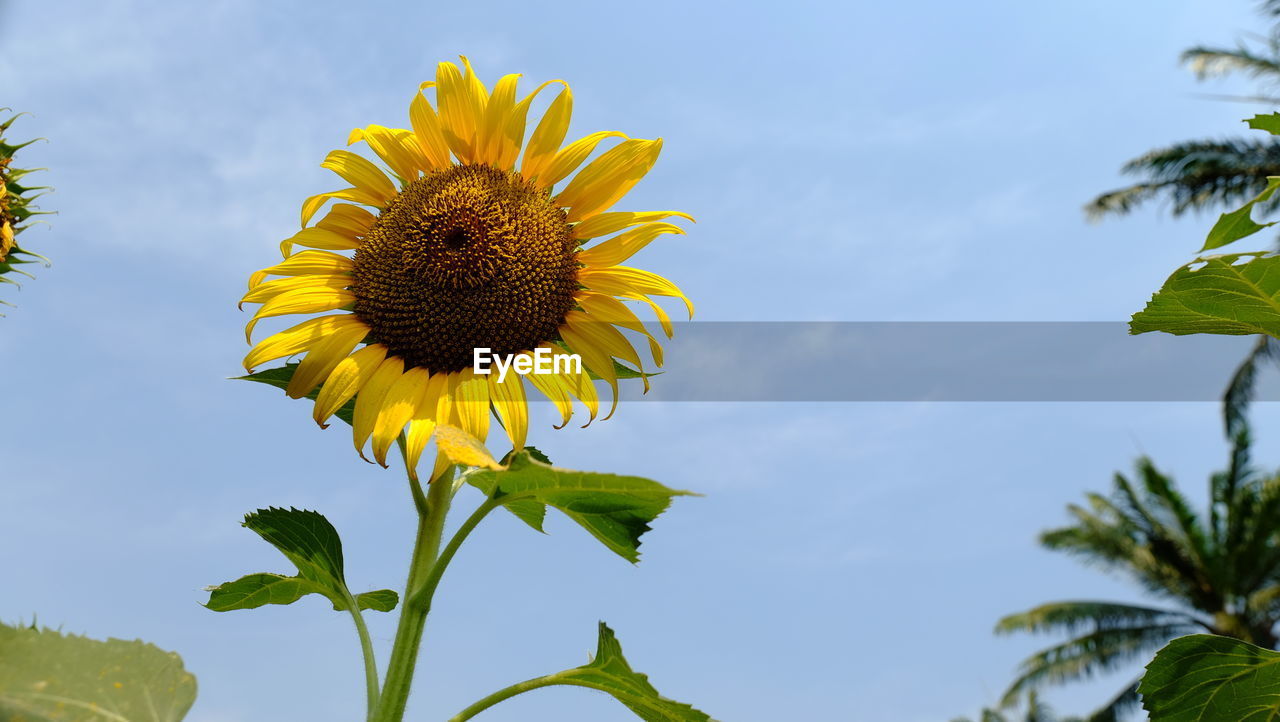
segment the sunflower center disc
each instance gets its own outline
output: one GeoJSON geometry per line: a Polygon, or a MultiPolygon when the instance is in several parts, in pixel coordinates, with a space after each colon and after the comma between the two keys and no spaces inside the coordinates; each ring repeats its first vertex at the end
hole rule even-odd
{"type": "Polygon", "coordinates": [[[383,343],[409,367],[420,366],[435,372],[457,372],[472,365],[474,348],[487,347],[495,354],[510,354],[530,350],[557,337],[557,330],[572,305],[577,286],[576,241],[572,240],[564,212],[551,204],[548,191],[539,190],[513,172],[505,172],[487,165],[462,165],[434,172],[410,183],[380,215],[354,256],[354,313],[372,329],[370,341],[383,343]]]}

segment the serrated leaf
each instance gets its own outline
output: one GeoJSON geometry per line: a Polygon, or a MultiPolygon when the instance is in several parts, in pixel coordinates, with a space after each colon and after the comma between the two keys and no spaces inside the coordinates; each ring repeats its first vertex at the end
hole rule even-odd
{"type": "Polygon", "coordinates": [[[1260,224],[1253,220],[1252,213],[1254,206],[1259,203],[1268,201],[1280,184],[1280,177],[1268,177],[1268,184],[1260,194],[1236,210],[1222,214],[1209,233],[1200,252],[1221,247],[1234,242],[1275,224],[1271,222],[1260,224]]]}
{"type": "Polygon", "coordinates": [[[1280,654],[1231,638],[1209,635],[1192,635],[1174,640],[1164,647],[1149,664],[1138,689],[1152,722],[1258,722],[1280,718],[1280,654]]]}
{"type": "Polygon", "coordinates": [[[1250,128],[1266,131],[1274,135],[1280,135],[1280,113],[1271,113],[1269,114],[1259,114],[1252,118],[1245,121],[1250,128]]]}
{"type": "MultiPolygon", "coordinates": [[[[323,515],[313,511],[293,509],[268,508],[246,515],[243,525],[256,533],[274,546],[292,562],[299,572],[295,576],[267,573],[252,574],[208,589],[211,595],[206,607],[219,612],[254,608],[269,604],[290,604],[309,594],[319,594],[326,597],[337,611],[350,611],[350,595],[344,576],[341,541],[336,530],[323,515]]],[[[399,599],[390,589],[361,594],[357,599],[357,608],[390,611],[399,599]]]]}
{"type": "Polygon", "coordinates": [[[688,705],[661,696],[649,681],[646,675],[634,671],[623,655],[621,647],[614,633],[604,622],[599,622],[597,651],[592,663],[563,672],[556,676],[563,679],[565,683],[588,687],[606,692],[630,709],[645,722],[710,722],[710,716],[688,705]]]}
{"type": "Polygon", "coordinates": [[[0,720],[40,722],[177,722],[185,717],[196,697],[196,680],[184,667],[179,656],[138,640],[130,641],[111,639],[103,641],[46,630],[0,626],[0,720]]]}
{"type": "MultiPolygon", "coordinates": [[[[288,363],[284,366],[269,369],[234,378],[236,380],[252,381],[269,385],[283,390],[287,387],[298,367],[299,363],[288,363]]],[[[349,425],[353,423],[355,400],[351,399],[335,412],[335,416],[349,425]]],[[[319,386],[304,397],[313,401],[319,395],[319,386]]]]}
{"type": "MultiPolygon", "coordinates": [[[[633,562],[638,561],[640,537],[650,529],[649,523],[669,507],[672,497],[691,494],[684,491],[672,490],[655,481],[638,477],[563,469],[540,462],[526,450],[512,454],[506,468],[499,470],[482,469],[466,474],[467,481],[491,497],[509,506],[514,503],[536,502],[554,507],[579,524],[614,552],[633,562]]],[[[517,515],[541,531],[541,518],[534,523],[531,505],[525,505],[517,515]]]]}
{"type": "Polygon", "coordinates": [[[1174,272],[1142,311],[1134,315],[1130,323],[1130,332],[1135,334],[1153,331],[1162,331],[1178,335],[1201,333],[1237,335],[1263,333],[1280,338],[1280,256],[1259,252],[1214,256],[1198,259],[1174,272]]]}
{"type": "Polygon", "coordinates": [[[359,610],[369,609],[381,612],[390,612],[397,606],[399,598],[397,592],[387,589],[382,589],[359,594],[355,597],[359,610]]]}

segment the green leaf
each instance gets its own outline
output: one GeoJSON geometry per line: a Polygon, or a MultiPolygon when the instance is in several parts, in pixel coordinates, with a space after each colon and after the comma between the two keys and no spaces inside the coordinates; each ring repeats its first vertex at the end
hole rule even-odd
{"type": "Polygon", "coordinates": [[[1138,689],[1152,722],[1199,722],[1272,720],[1280,716],[1280,654],[1231,638],[1209,635],[1191,635],[1174,640],[1164,647],[1149,664],[1138,689]]]}
{"type": "Polygon", "coordinates": [[[397,606],[399,598],[395,591],[384,589],[359,594],[355,597],[359,610],[369,609],[382,612],[390,612],[397,606]]]}
{"type": "Polygon", "coordinates": [[[1280,177],[1268,177],[1268,184],[1260,194],[1236,210],[1222,214],[1209,233],[1200,252],[1217,248],[1234,242],[1275,224],[1275,222],[1259,224],[1252,219],[1252,208],[1258,203],[1268,201],[1280,184],[1280,177]]]}
{"type": "Polygon", "coordinates": [[[645,722],[710,722],[710,716],[686,704],[662,697],[643,674],[634,671],[623,655],[621,647],[614,633],[604,622],[600,622],[597,652],[591,663],[557,674],[562,683],[589,687],[606,692],[630,709],[645,722]]]}
{"type": "Polygon", "coordinates": [[[1252,118],[1245,121],[1250,128],[1266,131],[1274,135],[1280,135],[1280,113],[1271,113],[1269,114],[1259,114],[1252,118]]]}
{"type": "MultiPolygon", "coordinates": [[[[329,599],[336,611],[350,611],[350,592],[344,578],[342,546],[337,532],[324,516],[316,512],[294,509],[268,508],[246,515],[243,525],[258,534],[284,554],[299,571],[296,576],[265,573],[251,574],[234,581],[209,588],[210,598],[206,606],[214,612],[256,608],[268,604],[290,604],[309,594],[320,594],[329,599]]],[[[392,590],[378,590],[356,596],[357,608],[388,612],[395,607],[399,597],[392,590]]]]}
{"type": "Polygon", "coordinates": [[[1238,335],[1263,333],[1280,338],[1280,257],[1263,252],[1254,252],[1205,257],[1192,262],[1175,271],[1142,311],[1134,315],[1130,323],[1130,332],[1136,334],[1153,331],[1162,331],[1178,335],[1201,333],[1238,335]]]}
{"type": "Polygon", "coordinates": [[[526,449],[511,455],[506,469],[498,470],[481,469],[465,475],[468,482],[504,505],[536,529],[542,530],[542,515],[534,511],[534,504],[552,506],[568,516],[616,553],[633,562],[638,561],[640,537],[650,529],[649,523],[668,508],[673,497],[691,493],[670,489],[657,482],[639,477],[562,469],[539,461],[526,449]]]}
{"type": "Polygon", "coordinates": [[[196,698],[196,679],[184,669],[179,656],[141,641],[110,639],[103,641],[51,631],[0,625],[0,720],[12,722],[177,722],[183,719],[196,698]]]}
{"type": "MultiPolygon", "coordinates": [[[[258,382],[282,389],[286,389],[299,364],[295,363],[289,363],[282,367],[273,368],[234,378],[234,380],[244,380],[258,382]]],[[[336,417],[350,425],[354,417],[355,399],[353,398],[346,403],[335,412],[336,417]]],[[[313,401],[319,394],[319,386],[304,397],[313,401]]]]}

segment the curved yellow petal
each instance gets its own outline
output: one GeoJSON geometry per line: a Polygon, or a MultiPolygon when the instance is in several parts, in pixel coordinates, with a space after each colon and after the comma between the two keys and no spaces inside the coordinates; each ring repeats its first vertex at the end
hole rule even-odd
{"type": "Polygon", "coordinates": [[[282,241],[280,246],[282,257],[290,257],[294,245],[318,249],[339,251],[346,250],[352,250],[358,247],[360,242],[351,236],[316,226],[303,229],[289,238],[282,241]]]}
{"type": "Polygon", "coordinates": [[[375,460],[385,468],[387,452],[416,412],[426,389],[430,374],[425,368],[415,367],[404,372],[388,389],[377,414],[372,433],[372,449],[375,460]]]}
{"type": "Polygon", "coordinates": [[[568,372],[561,374],[561,379],[566,390],[584,404],[589,414],[588,422],[584,426],[588,426],[595,418],[599,411],[599,401],[597,392],[593,382],[585,368],[578,372],[568,372]]]}
{"type": "Polygon", "coordinates": [[[417,479],[417,468],[422,453],[436,425],[436,416],[441,395],[446,394],[448,385],[448,374],[437,373],[430,376],[415,409],[406,437],[406,466],[412,478],[417,479]]]}
{"type": "Polygon", "coordinates": [[[591,134],[570,144],[557,152],[545,171],[539,173],[536,179],[536,184],[542,188],[550,188],[578,168],[604,139],[616,137],[627,139],[627,134],[616,131],[600,131],[591,134]]]}
{"type": "MultiPolygon", "coordinates": [[[[572,417],[572,405],[567,388],[559,374],[529,374],[528,379],[534,387],[556,406],[562,417],[562,422],[555,428],[563,428],[572,417]]],[[[561,352],[559,348],[552,348],[553,352],[561,352]]]]}
{"type": "Polygon", "coordinates": [[[339,363],[350,355],[354,349],[367,335],[367,329],[360,325],[337,331],[325,337],[312,347],[296,369],[286,389],[286,394],[290,397],[296,399],[306,396],[323,380],[327,378],[339,363]]]}
{"type": "Polygon", "coordinates": [[[586,288],[615,296],[628,297],[655,295],[675,297],[684,301],[691,319],[694,313],[694,305],[675,284],[656,274],[640,269],[622,266],[613,266],[606,268],[581,268],[578,274],[578,282],[586,288]]]}
{"type": "Polygon", "coordinates": [[[419,173],[432,167],[416,143],[408,144],[401,141],[411,135],[410,130],[394,129],[379,125],[370,125],[363,128],[353,129],[348,139],[348,146],[363,139],[374,152],[400,179],[406,183],[415,179],[419,173]]]}
{"type": "Polygon", "coordinates": [[[663,356],[661,347],[657,340],[649,331],[630,308],[612,296],[591,292],[581,292],[576,298],[577,302],[588,315],[597,322],[610,323],[645,335],[649,341],[651,353],[657,366],[663,366],[663,356]]]}
{"type": "MultiPolygon", "coordinates": [[[[575,331],[588,341],[593,347],[599,349],[609,356],[627,361],[643,372],[642,361],[632,345],[610,322],[601,318],[591,316],[581,311],[574,310],[567,313],[564,322],[566,326],[575,331]]],[[[614,368],[611,360],[608,367],[614,368]]],[[[648,386],[646,378],[646,391],[648,386]]],[[[563,325],[560,330],[564,330],[563,325]]]]}
{"type": "Polygon", "coordinates": [[[356,395],[356,402],[352,425],[354,446],[364,459],[364,447],[374,430],[376,422],[382,411],[388,392],[404,373],[404,362],[399,356],[389,356],[382,362],[365,383],[361,385],[356,395]]]}
{"type": "Polygon", "coordinates": [[[618,399],[618,391],[617,378],[613,360],[609,354],[593,343],[594,339],[582,334],[580,328],[567,323],[558,330],[561,336],[572,352],[580,355],[584,366],[607,383],[612,391],[612,404],[609,412],[603,419],[608,419],[616,410],[618,399]]]}
{"type": "Polygon", "coordinates": [[[252,273],[248,281],[248,288],[251,290],[262,283],[269,274],[264,271],[259,270],[252,273]]]}
{"type": "Polygon", "coordinates": [[[330,199],[347,200],[362,204],[381,208],[386,204],[386,200],[376,195],[355,187],[317,194],[306,199],[303,203],[301,211],[301,226],[305,228],[318,210],[330,199]]]}
{"type": "Polygon", "coordinates": [[[261,270],[263,274],[282,276],[297,276],[311,274],[330,274],[349,273],[355,268],[351,258],[334,253],[316,250],[308,250],[293,255],[280,263],[261,270]]]}
{"type": "MultiPolygon", "coordinates": [[[[521,162],[520,173],[527,179],[537,178],[549,168],[567,134],[572,113],[573,99],[569,85],[563,81],[550,81],[563,83],[563,89],[553,101],[535,128],[525,149],[521,162]]],[[[541,187],[550,187],[554,182],[540,182],[541,187]]]]}
{"type": "Polygon", "coordinates": [[[554,200],[558,205],[569,208],[567,218],[569,222],[579,221],[606,210],[613,205],[643,178],[656,162],[662,148],[662,139],[652,140],[628,140],[609,150],[580,171],[554,200]]]}
{"type": "Polygon", "coordinates": [[[263,303],[283,293],[299,289],[313,287],[321,288],[342,289],[349,286],[354,282],[351,274],[309,274],[283,278],[260,284],[245,294],[240,303],[263,303]]]}
{"type": "Polygon", "coordinates": [[[584,265],[599,267],[615,266],[625,261],[661,234],[686,234],[683,229],[672,224],[660,222],[651,222],[604,241],[590,248],[578,252],[577,260],[584,265]]]}
{"type": "Polygon", "coordinates": [[[577,239],[584,240],[608,235],[632,226],[659,220],[674,216],[683,218],[692,222],[696,222],[692,216],[681,212],[671,211],[660,211],[656,212],[607,212],[599,214],[578,223],[572,227],[572,236],[577,239]]]}
{"type": "Polygon", "coordinates": [[[501,420],[514,449],[518,450],[524,447],[527,435],[528,423],[528,412],[526,396],[523,382],[524,376],[509,370],[504,380],[499,381],[499,374],[491,372],[488,376],[489,392],[494,408],[501,420]]]}
{"type": "Polygon", "coordinates": [[[514,168],[516,160],[519,155],[524,138],[527,122],[528,111],[533,101],[540,92],[549,85],[564,81],[555,80],[545,82],[539,86],[516,105],[509,114],[501,133],[498,143],[498,150],[496,164],[500,169],[509,170],[514,168]]]}
{"type": "Polygon", "coordinates": [[[487,99],[487,94],[482,83],[477,79],[467,59],[462,57],[466,70],[465,75],[454,63],[442,62],[437,67],[436,85],[441,131],[450,149],[464,163],[477,162],[477,133],[483,121],[487,99]]]}
{"type": "Polygon", "coordinates": [[[340,361],[325,381],[316,399],[313,411],[313,417],[322,428],[327,426],[326,421],[331,416],[356,394],[365,383],[369,380],[385,359],[388,349],[383,344],[371,344],[356,351],[346,358],[340,361]]]}
{"type": "Polygon", "coordinates": [[[355,296],[351,291],[320,286],[310,286],[281,293],[265,301],[246,325],[246,342],[250,342],[252,332],[257,322],[265,318],[294,314],[308,314],[336,310],[355,302],[355,296]]]}
{"type": "MultiPolygon", "coordinates": [[[[445,168],[451,165],[451,158],[448,144],[442,132],[440,119],[420,89],[410,104],[410,120],[415,140],[424,155],[434,168],[445,168]]],[[[433,86],[434,83],[423,84],[428,87],[433,86]]]]}
{"type": "Polygon", "coordinates": [[[357,205],[342,203],[331,207],[328,212],[321,220],[317,222],[316,227],[329,231],[357,240],[366,235],[376,221],[376,216],[365,208],[357,205]]]}
{"type": "Polygon", "coordinates": [[[379,168],[366,158],[346,150],[333,150],[327,156],[320,166],[333,171],[357,189],[378,199],[381,206],[397,195],[394,183],[379,168]]]}
{"type": "Polygon", "coordinates": [[[358,318],[350,314],[339,314],[310,319],[272,335],[259,342],[246,356],[243,362],[244,367],[251,372],[254,368],[263,363],[295,354],[310,348],[327,336],[355,326],[365,329],[367,334],[368,328],[358,318]]]}

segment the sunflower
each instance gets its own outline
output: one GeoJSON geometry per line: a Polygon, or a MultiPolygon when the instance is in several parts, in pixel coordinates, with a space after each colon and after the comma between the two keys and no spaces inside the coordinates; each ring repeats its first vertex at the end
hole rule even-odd
{"type": "MultiPolygon", "coordinates": [[[[609,211],[655,164],[663,143],[604,130],[564,145],[574,99],[566,82],[551,80],[518,101],[516,73],[500,78],[490,93],[463,56],[461,66],[439,63],[435,81],[423,83],[409,105],[410,130],[371,125],[351,131],[347,145],[364,141],[386,168],[348,150],[333,150],[322,164],[352,186],[314,196],[302,203],[301,231],[281,243],[282,262],[254,273],[242,302],[261,304],[246,328],[247,338],[262,318],[306,313],[310,317],[257,343],[243,361],[246,368],[305,352],[285,390],[293,399],[316,394],[313,418],[321,425],[354,396],[353,443],[362,457],[371,440],[373,460],[385,467],[389,449],[403,431],[405,460],[411,476],[437,423],[457,426],[484,442],[493,414],[516,449],[523,448],[529,424],[525,380],[559,409],[562,428],[572,417],[576,400],[594,421],[601,406],[593,379],[605,380],[613,395],[607,419],[618,402],[618,378],[624,368],[645,374],[640,356],[620,328],[645,336],[655,365],[662,366],[662,347],[624,300],[648,304],[669,339],[672,322],[653,297],[680,298],[692,317],[693,305],[677,286],[657,274],[620,264],[660,235],[685,232],[663,219],[692,217],[676,211],[628,212],[609,211]],[[477,348],[525,369],[537,366],[551,373],[485,373],[475,365],[477,348]],[[531,103],[543,89],[558,84],[561,88],[524,143],[531,103]],[[538,358],[575,353],[581,363],[539,364],[538,358]],[[330,201],[337,201],[317,223],[308,224],[330,201]],[[586,161],[605,141],[614,143],[593,160],[586,161]],[[434,89],[434,107],[423,91],[434,89]]],[[[438,454],[433,480],[448,462],[438,454]]]]}
{"type": "MultiPolygon", "coordinates": [[[[36,215],[43,215],[30,203],[37,196],[29,195],[32,191],[43,190],[43,187],[28,187],[21,185],[18,180],[33,170],[12,167],[12,161],[16,152],[34,141],[13,145],[6,141],[5,134],[20,115],[15,114],[0,123],[0,282],[20,285],[8,275],[15,273],[34,278],[31,274],[17,267],[38,260],[47,263],[47,259],[22,247],[17,241],[17,236],[28,226],[20,224],[36,215]]],[[[0,107],[0,113],[9,109],[0,107]]]]}

